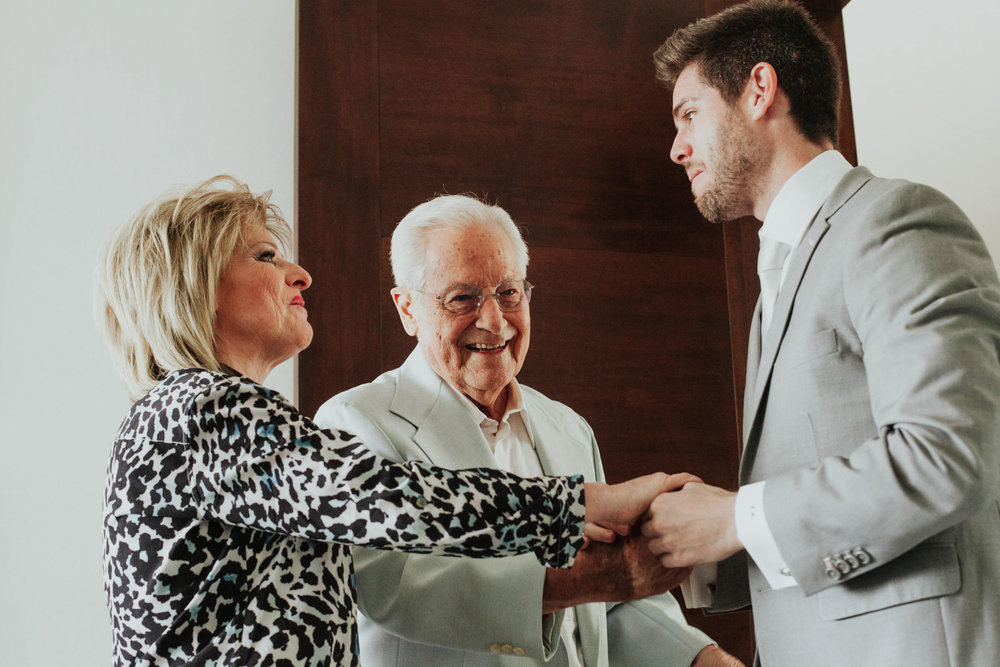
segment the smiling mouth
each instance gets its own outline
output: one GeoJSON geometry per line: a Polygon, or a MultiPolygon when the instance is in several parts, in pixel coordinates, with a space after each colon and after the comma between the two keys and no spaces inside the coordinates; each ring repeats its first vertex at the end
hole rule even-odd
{"type": "Polygon", "coordinates": [[[473,343],[465,346],[469,351],[484,353],[495,353],[502,352],[507,346],[508,342],[497,345],[489,345],[481,343],[473,343]]]}

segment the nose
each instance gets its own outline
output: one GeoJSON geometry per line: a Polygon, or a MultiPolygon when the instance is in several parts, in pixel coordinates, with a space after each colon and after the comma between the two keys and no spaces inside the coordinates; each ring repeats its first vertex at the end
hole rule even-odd
{"type": "Polygon", "coordinates": [[[476,327],[497,334],[502,333],[506,325],[506,320],[503,313],[499,307],[496,298],[491,295],[486,295],[482,305],[477,313],[476,327]]]}
{"type": "Polygon", "coordinates": [[[691,147],[681,130],[678,130],[672,145],[670,153],[671,160],[679,165],[683,165],[686,160],[690,158],[691,152],[691,147]]]}
{"type": "Polygon", "coordinates": [[[302,292],[311,285],[312,281],[311,275],[301,266],[293,262],[288,262],[286,268],[285,281],[287,285],[298,288],[302,292]]]}

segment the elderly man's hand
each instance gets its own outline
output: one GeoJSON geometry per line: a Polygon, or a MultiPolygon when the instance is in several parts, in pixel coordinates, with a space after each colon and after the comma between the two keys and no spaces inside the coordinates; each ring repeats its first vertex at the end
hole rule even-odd
{"type": "Polygon", "coordinates": [[[619,602],[639,599],[666,592],[676,587],[690,575],[690,568],[664,568],[649,547],[647,538],[638,535],[625,537],[616,544],[592,543],[588,549],[579,553],[573,567],[568,570],[547,570],[543,595],[543,613],[550,613],[560,609],[591,602],[619,602]]]}
{"type": "Polygon", "coordinates": [[[692,664],[692,667],[745,667],[743,662],[716,646],[710,645],[701,650],[692,664]]]}

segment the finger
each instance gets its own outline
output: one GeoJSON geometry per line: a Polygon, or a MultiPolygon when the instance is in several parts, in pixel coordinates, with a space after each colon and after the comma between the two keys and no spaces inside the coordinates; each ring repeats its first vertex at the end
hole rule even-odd
{"type": "Polygon", "coordinates": [[[613,543],[616,537],[617,529],[608,528],[592,522],[586,522],[584,525],[584,533],[585,537],[596,542],[613,543]]]}
{"type": "Polygon", "coordinates": [[[652,521],[648,520],[642,523],[641,526],[640,531],[643,536],[651,540],[659,537],[659,532],[652,526],[652,521]]]}
{"type": "Polygon", "coordinates": [[[646,544],[649,551],[655,555],[669,554],[671,548],[662,539],[652,539],[646,544]]]}
{"type": "Polygon", "coordinates": [[[632,525],[627,523],[623,524],[614,524],[609,527],[616,533],[621,536],[630,536],[632,529],[632,525]]]}
{"type": "Polygon", "coordinates": [[[703,483],[699,477],[686,472],[684,473],[678,473],[670,475],[667,477],[666,491],[672,491],[680,489],[689,482],[703,483]]]}
{"type": "Polygon", "coordinates": [[[682,563],[676,553],[667,552],[660,555],[659,559],[662,566],[667,569],[674,569],[688,567],[690,566],[686,563],[682,563]]]}

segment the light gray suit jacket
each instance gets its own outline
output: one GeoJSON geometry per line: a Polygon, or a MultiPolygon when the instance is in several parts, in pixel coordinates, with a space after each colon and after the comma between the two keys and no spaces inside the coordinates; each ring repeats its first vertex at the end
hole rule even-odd
{"type": "Polygon", "coordinates": [[[1000,450],[1000,292],[993,264],[979,235],[955,204],[933,189],[903,181],[876,178],[859,167],[848,173],[822,208],[792,258],[766,338],[759,344],[759,304],[751,333],[741,483],[766,480],[764,503],[768,524],[798,587],[772,591],[755,565],[742,554],[721,564],[716,606],[735,608],[752,600],[760,661],[765,667],[842,665],[983,666],[1000,664],[1000,506],[997,499],[1000,450]]]}
{"type": "MultiPolygon", "coordinates": [[[[355,549],[354,556],[360,610],[365,614],[359,620],[361,663],[367,667],[386,665],[445,667],[455,665],[566,665],[566,652],[558,638],[564,612],[542,616],[542,594],[545,570],[532,556],[482,560],[469,560],[355,549]]],[[[316,422],[356,433],[370,449],[396,461],[419,459],[449,468],[498,467],[482,431],[455,394],[428,365],[418,347],[400,368],[383,374],[372,383],[353,388],[330,399],[318,410],[316,422]]],[[[712,642],[704,633],[687,625],[675,599],[669,594],[621,605],[587,604],[575,608],[585,665],[646,665],[688,667],[699,651],[712,642]]],[[[597,446],[589,425],[571,409],[521,384],[525,410],[543,472],[550,475],[582,474],[589,482],[605,478],[597,446]]]]}

